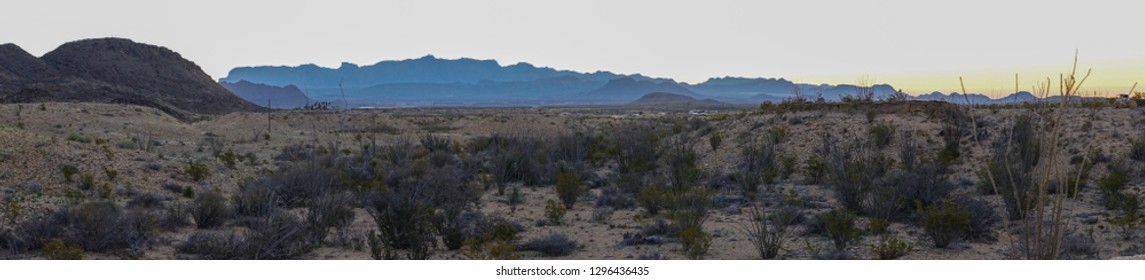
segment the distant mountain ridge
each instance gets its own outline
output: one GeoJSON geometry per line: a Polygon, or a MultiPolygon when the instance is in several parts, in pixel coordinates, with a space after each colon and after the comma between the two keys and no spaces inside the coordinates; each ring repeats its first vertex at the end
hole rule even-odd
{"type": "Polygon", "coordinates": [[[156,107],[180,119],[186,119],[188,113],[203,114],[220,114],[237,111],[260,110],[257,106],[241,99],[215,82],[196,65],[175,52],[163,47],[138,43],[127,39],[113,38],[77,40],[64,44],[37,59],[14,44],[0,45],[0,102],[32,102],[65,101],[114,103],[124,103],[156,107]]]}
{"type": "Polygon", "coordinates": [[[534,105],[557,104],[618,104],[633,101],[651,92],[667,92],[701,99],[709,98],[732,103],[756,103],[767,100],[779,100],[790,97],[797,87],[809,99],[820,96],[828,100],[838,100],[845,96],[869,89],[878,97],[888,96],[896,91],[890,84],[861,87],[852,85],[798,84],[784,79],[727,77],[710,79],[700,84],[686,84],[663,78],[653,78],[638,74],[623,75],[605,71],[586,73],[535,66],[525,63],[502,66],[494,60],[460,59],[441,59],[431,55],[419,58],[395,61],[383,61],[365,67],[344,62],[339,68],[325,68],[310,64],[293,67],[277,66],[241,67],[231,70],[226,77],[219,79],[220,83],[235,83],[244,80],[254,83],[280,87],[292,85],[305,89],[313,100],[340,101],[344,92],[347,102],[360,106],[458,104],[478,105],[499,104],[534,105]]]}

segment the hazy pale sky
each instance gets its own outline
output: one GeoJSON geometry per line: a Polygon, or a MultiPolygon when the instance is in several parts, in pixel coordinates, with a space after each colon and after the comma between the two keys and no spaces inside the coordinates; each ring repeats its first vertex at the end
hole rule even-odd
{"type": "Polygon", "coordinates": [[[117,0],[105,1],[5,0],[0,18],[0,43],[14,43],[39,56],[63,43],[85,38],[120,37],[170,48],[197,63],[215,79],[237,66],[316,64],[336,68],[343,61],[367,66],[381,60],[408,59],[431,54],[443,58],[497,59],[503,66],[525,61],[540,66],[581,71],[606,70],[625,74],[636,73],[694,83],[721,76],[782,77],[805,83],[888,83],[912,93],[958,91],[958,76],[965,76],[970,91],[999,95],[1014,91],[1013,73],[1019,73],[1023,91],[1049,76],[1068,71],[1076,48],[1080,50],[1081,67],[1094,69],[1083,90],[1105,94],[1127,91],[1135,81],[1145,82],[1145,43],[1141,1],[914,1],[904,0],[858,1],[835,0],[825,1],[463,1],[151,1],[117,0]]]}

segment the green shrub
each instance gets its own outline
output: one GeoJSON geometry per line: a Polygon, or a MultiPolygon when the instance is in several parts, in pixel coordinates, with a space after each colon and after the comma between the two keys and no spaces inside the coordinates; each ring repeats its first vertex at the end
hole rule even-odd
{"type": "Polygon", "coordinates": [[[922,226],[927,235],[931,237],[937,248],[945,248],[952,243],[962,239],[966,234],[969,229],[970,214],[968,210],[952,201],[948,201],[939,205],[933,205],[926,208],[923,212],[923,217],[922,226]]]}
{"type": "Polygon", "coordinates": [[[518,259],[522,256],[516,253],[516,246],[512,245],[520,238],[518,236],[519,230],[511,224],[504,222],[499,222],[493,227],[492,231],[481,233],[474,237],[466,240],[462,248],[462,254],[471,259],[478,260],[507,260],[518,259]]]}
{"type": "Polygon", "coordinates": [[[185,169],[184,172],[188,175],[195,181],[199,181],[209,176],[209,166],[205,163],[192,161],[185,169]]]}
{"type": "Polygon", "coordinates": [[[962,138],[967,132],[966,130],[956,125],[950,124],[942,126],[943,147],[939,155],[939,160],[942,162],[948,163],[957,159],[961,156],[960,147],[960,142],[962,138]]]}
{"type": "Polygon", "coordinates": [[[58,238],[54,238],[49,241],[43,242],[42,251],[46,259],[51,260],[83,260],[84,251],[80,246],[73,244],[67,244],[58,238]]]}
{"type": "Polygon", "coordinates": [[[559,174],[557,175],[556,190],[558,197],[566,209],[572,209],[577,199],[582,193],[582,186],[583,184],[575,169],[567,167],[562,163],[558,167],[559,174]]]}
{"type": "Polygon", "coordinates": [[[563,224],[563,220],[568,210],[563,206],[550,199],[546,201],[544,212],[546,218],[549,224],[555,225],[559,225],[563,224]]]}
{"type": "Polygon", "coordinates": [[[66,139],[69,141],[72,141],[86,144],[94,142],[93,141],[93,137],[75,133],[70,133],[66,139]]]}
{"type": "Polygon", "coordinates": [[[66,182],[70,183],[73,182],[73,176],[79,172],[78,168],[75,165],[71,164],[60,164],[59,168],[61,172],[64,176],[66,180],[66,182]]]}
{"type": "Polygon", "coordinates": [[[888,235],[883,235],[879,242],[871,245],[871,251],[875,258],[881,260],[891,260],[900,258],[910,253],[913,247],[907,242],[896,237],[891,237],[888,235]]]}
{"type": "Polygon", "coordinates": [[[681,227],[681,228],[677,233],[679,236],[684,255],[691,259],[703,259],[711,245],[711,235],[706,232],[704,232],[701,226],[696,224],[689,224],[681,227]]]}
{"type": "Polygon", "coordinates": [[[1124,168],[1120,167],[1113,167],[1107,175],[1098,181],[1098,187],[1103,196],[1103,204],[1107,209],[1111,210],[1120,209],[1119,204],[1123,199],[1122,189],[1129,183],[1128,171],[1124,168]]]}
{"type": "Polygon", "coordinates": [[[217,157],[223,162],[225,166],[231,169],[234,169],[238,160],[238,155],[233,152],[233,151],[228,149],[226,152],[220,153],[217,157]]]}
{"type": "Polygon", "coordinates": [[[806,165],[803,170],[804,176],[809,184],[819,184],[823,182],[823,180],[827,174],[827,166],[817,155],[813,155],[806,160],[806,165]]]}
{"type": "Polygon", "coordinates": [[[856,215],[846,210],[834,209],[823,214],[820,218],[824,225],[827,236],[831,239],[836,251],[843,251],[849,246],[859,242],[861,231],[855,224],[856,215]]]}
{"type": "Polygon", "coordinates": [[[95,187],[94,177],[92,174],[84,173],[85,174],[81,174],[79,185],[80,189],[85,190],[89,190],[95,187]]]}

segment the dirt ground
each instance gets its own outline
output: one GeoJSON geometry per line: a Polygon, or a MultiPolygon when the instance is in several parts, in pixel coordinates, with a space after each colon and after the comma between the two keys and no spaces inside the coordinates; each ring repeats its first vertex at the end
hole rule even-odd
{"type": "MultiPolygon", "coordinates": [[[[914,132],[928,155],[942,149],[941,119],[914,111],[869,115],[860,110],[805,111],[761,114],[752,109],[732,110],[709,115],[691,115],[681,111],[613,108],[410,108],[316,112],[280,111],[269,113],[237,113],[210,117],[194,123],[183,123],[152,108],[123,105],[63,103],[0,104],[0,186],[5,202],[20,206],[17,214],[4,214],[4,223],[45,214],[69,203],[65,192],[75,187],[60,172],[59,166],[69,164],[111,186],[110,199],[121,204],[137,193],[164,193],[179,201],[189,200],[163,187],[166,183],[234,193],[240,181],[252,179],[275,167],[274,156],[290,145],[333,145],[350,149],[368,141],[384,143],[431,134],[461,141],[492,135],[551,137],[575,131],[606,131],[632,121],[668,124],[701,119],[711,131],[692,133],[706,136],[716,131],[726,139],[714,151],[705,136],[693,143],[701,169],[710,174],[729,174],[739,162],[742,143],[766,135],[769,128],[785,128],[788,136],[781,142],[782,154],[795,157],[802,168],[825,132],[843,139],[866,137],[871,123],[892,123],[900,131],[914,132]],[[194,182],[183,170],[191,161],[209,162],[210,177],[194,182]],[[211,154],[222,149],[253,158],[229,169],[211,154]],[[92,138],[91,143],[69,140],[78,136],[92,138]]],[[[481,211],[526,225],[522,240],[563,232],[580,245],[573,253],[556,259],[686,259],[678,243],[620,246],[625,234],[638,232],[658,218],[639,207],[615,210],[605,221],[591,221],[600,189],[594,187],[567,212],[565,225],[540,227],[546,200],[558,198],[553,186],[519,186],[524,194],[522,204],[512,211],[495,192],[487,191],[481,196],[481,211]]],[[[1145,126],[1142,110],[1103,108],[1068,108],[1055,161],[1068,162],[1072,156],[1096,149],[1114,160],[1125,160],[1138,169],[1143,164],[1126,159],[1132,140],[1142,139],[1145,126]]],[[[1078,196],[1067,201],[1065,218],[1074,234],[1091,236],[1099,260],[1145,255],[1145,245],[1140,237],[1124,238],[1107,221],[1113,212],[1103,209],[1095,182],[1108,171],[1099,163],[1078,196]]],[[[892,222],[888,232],[909,242],[914,250],[902,259],[1013,259],[1017,239],[1005,227],[1017,227],[1018,220],[998,223],[996,241],[962,241],[938,250],[919,226],[892,222]]],[[[750,206],[737,202],[734,188],[723,188],[716,194],[717,202],[703,228],[714,237],[706,259],[759,259],[745,231],[750,206]]],[[[371,259],[362,237],[375,224],[365,210],[357,209],[355,221],[341,236],[354,244],[346,246],[324,246],[311,253],[310,259],[371,259]]],[[[950,180],[959,186],[957,192],[972,193],[978,180],[975,172],[990,154],[988,147],[968,137],[962,140],[963,156],[955,162],[950,180]]],[[[806,214],[821,213],[838,206],[834,192],[823,186],[804,184],[807,178],[799,171],[775,186],[780,191],[794,190],[804,202],[806,214]]],[[[796,225],[781,258],[809,259],[816,248],[826,250],[832,241],[820,234],[805,234],[805,225],[796,225]]],[[[195,230],[193,226],[162,233],[143,259],[184,259],[173,249],[195,230]]],[[[1022,109],[974,109],[975,120],[991,135],[999,135],[1022,109]]],[[[865,233],[860,244],[848,248],[848,256],[860,259],[872,258],[871,247],[880,238],[865,233]]],[[[461,253],[437,246],[432,259],[465,259],[461,253]]],[[[1140,171],[1131,172],[1128,190],[1140,193],[1144,181],[1140,171]]],[[[1000,196],[982,195],[1004,216],[1000,196]]],[[[523,251],[525,259],[548,259],[536,252],[523,251]]],[[[884,153],[893,156],[899,143],[893,141],[884,153]]],[[[44,256],[33,252],[16,258],[38,259],[44,256]]],[[[91,259],[118,257],[91,253],[84,256],[91,259]]],[[[858,224],[865,229],[868,219],[860,217],[858,224]]]]}

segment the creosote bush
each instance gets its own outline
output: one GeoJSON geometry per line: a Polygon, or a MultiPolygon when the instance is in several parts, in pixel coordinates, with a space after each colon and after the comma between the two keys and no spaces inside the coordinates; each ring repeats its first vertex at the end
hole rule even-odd
{"type": "Polygon", "coordinates": [[[558,197],[566,209],[572,209],[577,199],[583,192],[583,183],[579,177],[575,169],[568,167],[561,163],[558,168],[559,173],[557,177],[556,190],[558,197]]]}
{"type": "Polygon", "coordinates": [[[898,238],[887,235],[883,235],[880,239],[880,241],[871,245],[871,251],[875,258],[881,260],[891,260],[900,258],[910,253],[913,247],[908,242],[898,238]]]}
{"type": "Polygon", "coordinates": [[[936,248],[945,248],[952,243],[961,240],[969,229],[970,213],[963,207],[951,201],[937,205],[933,205],[923,210],[923,217],[922,226],[927,235],[934,241],[936,248]]]}
{"type": "Polygon", "coordinates": [[[560,225],[564,224],[564,217],[567,213],[567,209],[563,205],[559,204],[554,201],[550,199],[546,201],[544,211],[545,217],[548,223],[552,225],[560,225]]]}
{"type": "Polygon", "coordinates": [[[849,246],[859,243],[861,231],[855,224],[856,215],[845,210],[834,209],[821,215],[820,218],[824,225],[826,234],[832,241],[836,251],[843,251],[849,246]]]}

